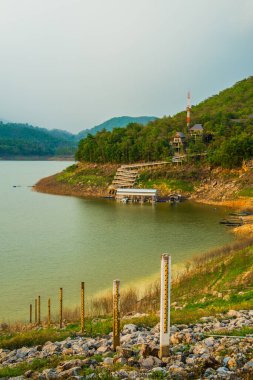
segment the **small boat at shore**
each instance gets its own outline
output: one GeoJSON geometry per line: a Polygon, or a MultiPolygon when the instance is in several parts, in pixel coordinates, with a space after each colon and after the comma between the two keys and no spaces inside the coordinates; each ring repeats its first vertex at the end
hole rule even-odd
{"type": "Polygon", "coordinates": [[[224,219],[219,222],[221,224],[225,224],[223,225],[235,227],[241,226],[243,225],[243,221],[242,218],[237,218],[239,219],[224,219]]]}
{"type": "Polygon", "coordinates": [[[242,212],[237,212],[229,213],[230,216],[234,216],[241,217],[246,216],[253,215],[252,211],[251,213],[246,211],[240,211],[242,212]]]}

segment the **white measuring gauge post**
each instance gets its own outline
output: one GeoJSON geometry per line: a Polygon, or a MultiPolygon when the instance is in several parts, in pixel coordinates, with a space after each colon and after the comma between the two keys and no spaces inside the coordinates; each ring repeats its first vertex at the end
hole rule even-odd
{"type": "Polygon", "coordinates": [[[171,256],[167,254],[163,254],[161,257],[161,286],[160,309],[160,357],[169,357],[170,335],[170,307],[171,275],[171,256]]]}

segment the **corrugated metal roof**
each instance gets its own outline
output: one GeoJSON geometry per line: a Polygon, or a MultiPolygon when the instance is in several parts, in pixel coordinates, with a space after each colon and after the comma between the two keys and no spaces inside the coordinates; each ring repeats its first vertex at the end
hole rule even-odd
{"type": "Polygon", "coordinates": [[[191,130],[195,130],[202,131],[203,129],[203,128],[202,124],[195,124],[194,126],[189,129],[191,130]]]}
{"type": "Polygon", "coordinates": [[[117,193],[121,193],[138,194],[142,193],[151,194],[156,194],[157,192],[157,190],[155,189],[141,189],[125,188],[118,188],[117,191],[117,193]]]}
{"type": "Polygon", "coordinates": [[[176,135],[182,138],[185,138],[185,134],[182,132],[176,132],[176,135]]]}

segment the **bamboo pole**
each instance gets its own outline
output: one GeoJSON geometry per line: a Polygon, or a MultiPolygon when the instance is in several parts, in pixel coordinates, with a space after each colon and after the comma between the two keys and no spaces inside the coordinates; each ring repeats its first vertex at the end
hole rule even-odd
{"type": "Polygon", "coordinates": [[[30,325],[32,322],[32,304],[30,304],[30,320],[29,318],[30,321],[30,325]]]}
{"type": "Polygon", "coordinates": [[[169,357],[170,335],[170,293],[171,271],[171,256],[167,254],[163,254],[161,258],[161,287],[160,310],[160,357],[169,357]]]}
{"type": "Polygon", "coordinates": [[[63,325],[63,290],[64,289],[60,288],[59,293],[59,323],[61,329],[63,325]]]}
{"type": "Polygon", "coordinates": [[[120,346],[120,280],[114,280],[113,283],[113,350],[115,351],[117,346],[120,346]]]}
{"type": "Polygon", "coordinates": [[[51,324],[51,301],[49,297],[48,302],[48,322],[47,320],[48,328],[49,328],[51,324]]]}
{"type": "Polygon", "coordinates": [[[81,332],[84,333],[85,325],[85,294],[84,296],[85,288],[85,283],[83,282],[81,282],[81,332]]]}
{"type": "Polygon", "coordinates": [[[39,295],[38,297],[38,325],[42,324],[41,323],[41,299],[39,295]]]}
{"type": "Polygon", "coordinates": [[[37,324],[37,299],[35,299],[35,324],[37,324]]]}

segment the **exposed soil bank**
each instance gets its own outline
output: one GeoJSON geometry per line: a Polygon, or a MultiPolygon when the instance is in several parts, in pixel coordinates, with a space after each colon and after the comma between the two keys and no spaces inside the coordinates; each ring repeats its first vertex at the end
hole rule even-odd
{"type": "Polygon", "coordinates": [[[108,191],[107,187],[84,187],[77,184],[73,185],[66,182],[61,182],[57,181],[57,174],[41,179],[34,187],[34,190],[39,192],[58,195],[66,195],[82,197],[103,197],[108,196],[108,191]]]}
{"type": "Polygon", "coordinates": [[[104,197],[108,196],[108,187],[111,183],[118,166],[118,165],[105,164],[103,165],[84,163],[80,163],[71,166],[62,172],[42,179],[34,186],[35,191],[51,194],[62,195],[69,195],[81,197],[104,197]]]}
{"type": "MultiPolygon", "coordinates": [[[[238,210],[253,210],[253,198],[251,193],[253,186],[253,171],[252,164],[249,163],[240,169],[234,170],[214,169],[188,166],[180,167],[170,167],[158,168],[141,172],[137,187],[153,188],[157,188],[161,196],[169,195],[172,192],[178,192],[188,197],[196,202],[200,203],[226,207],[238,210]]],[[[41,179],[34,187],[35,191],[58,195],[68,195],[82,197],[108,197],[108,187],[111,183],[118,166],[119,165],[106,164],[102,165],[86,163],[78,163],[55,175],[41,179]]],[[[253,235],[253,218],[249,216],[243,218],[243,225],[232,230],[239,237],[253,235]]]]}
{"type": "MultiPolygon", "coordinates": [[[[137,187],[157,188],[161,196],[169,195],[172,192],[179,192],[184,195],[197,202],[240,209],[253,208],[253,194],[251,194],[253,186],[253,166],[251,162],[239,169],[230,170],[218,168],[214,169],[192,166],[174,167],[168,166],[161,168],[152,169],[141,172],[137,187]]],[[[101,197],[108,196],[108,188],[119,165],[107,164],[101,164],[79,163],[72,166],[61,173],[42,179],[35,185],[35,190],[41,192],[62,195],[71,195],[83,197],[101,197]]]]}

